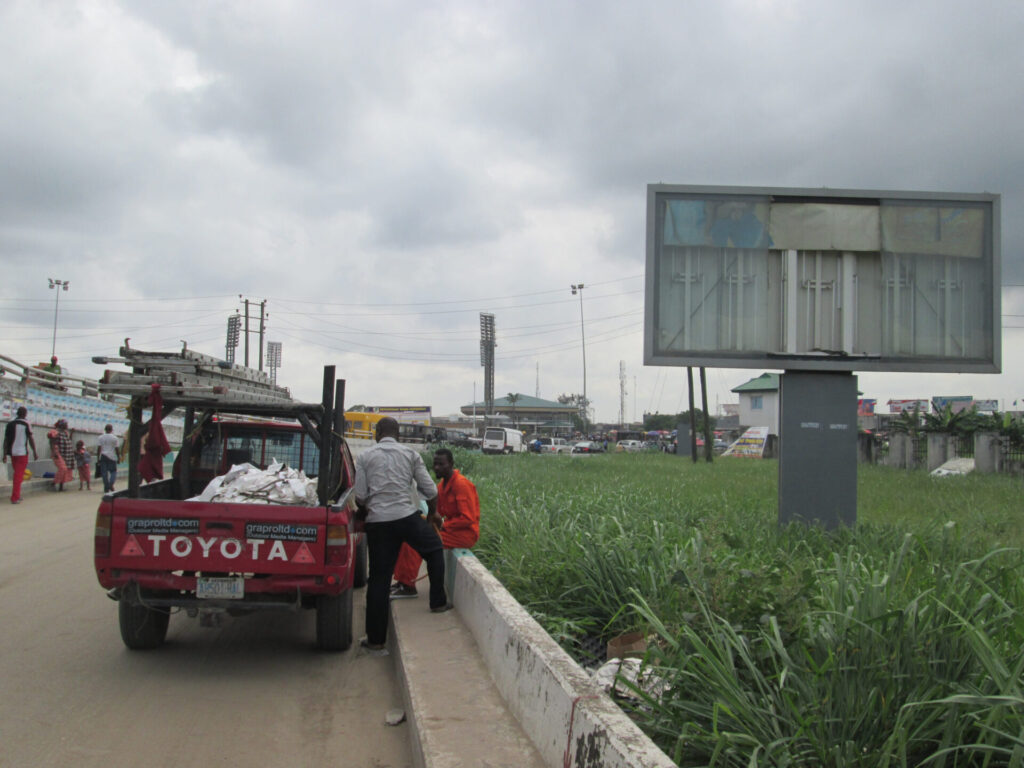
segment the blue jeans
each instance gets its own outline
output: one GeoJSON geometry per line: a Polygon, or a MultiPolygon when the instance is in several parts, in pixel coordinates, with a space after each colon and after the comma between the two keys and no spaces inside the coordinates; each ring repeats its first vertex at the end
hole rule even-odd
{"type": "Polygon", "coordinates": [[[113,491],[117,472],[117,465],[116,461],[104,456],[100,456],[98,462],[105,493],[113,491]]]}

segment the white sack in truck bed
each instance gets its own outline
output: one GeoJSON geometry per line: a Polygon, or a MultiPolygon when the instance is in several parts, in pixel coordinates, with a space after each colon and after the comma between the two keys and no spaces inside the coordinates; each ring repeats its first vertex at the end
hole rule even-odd
{"type": "Polygon", "coordinates": [[[318,507],[317,480],[306,477],[303,471],[292,469],[274,460],[264,471],[248,463],[233,465],[227,473],[211,480],[201,494],[185,501],[268,504],[318,507]]]}

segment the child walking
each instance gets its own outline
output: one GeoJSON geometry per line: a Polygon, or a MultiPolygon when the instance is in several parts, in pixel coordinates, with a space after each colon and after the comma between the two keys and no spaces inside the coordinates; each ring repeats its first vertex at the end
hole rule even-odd
{"type": "Polygon", "coordinates": [[[83,439],[76,442],[75,453],[75,458],[76,466],[78,470],[80,483],[79,490],[82,490],[83,484],[87,490],[91,490],[90,463],[90,456],[86,450],[83,439]]]}

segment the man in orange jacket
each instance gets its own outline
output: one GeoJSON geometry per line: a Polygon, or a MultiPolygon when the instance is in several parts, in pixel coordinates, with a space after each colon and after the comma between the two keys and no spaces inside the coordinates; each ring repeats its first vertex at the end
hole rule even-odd
{"type": "MultiPolygon", "coordinates": [[[[479,538],[479,519],[480,513],[478,497],[474,484],[454,467],[452,452],[446,448],[440,448],[435,451],[433,459],[433,470],[438,479],[437,513],[443,521],[439,534],[445,549],[473,547],[479,538]]],[[[413,598],[418,596],[415,584],[419,573],[421,558],[411,547],[403,544],[394,572],[395,583],[391,589],[391,599],[413,598]]]]}

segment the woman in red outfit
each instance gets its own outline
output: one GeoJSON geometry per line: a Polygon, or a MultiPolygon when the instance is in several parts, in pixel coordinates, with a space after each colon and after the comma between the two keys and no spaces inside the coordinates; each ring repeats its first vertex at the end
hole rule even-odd
{"type": "MultiPolygon", "coordinates": [[[[478,497],[474,484],[454,467],[453,455],[448,448],[439,448],[434,453],[433,468],[438,481],[437,512],[443,522],[438,531],[445,549],[469,548],[475,545],[479,537],[479,521],[480,513],[478,497]]],[[[417,597],[417,591],[415,586],[422,558],[410,547],[403,545],[394,572],[395,583],[391,590],[391,598],[396,599],[417,597]]]]}
{"type": "Polygon", "coordinates": [[[74,455],[74,448],[66,419],[60,419],[55,423],[55,428],[48,433],[50,443],[51,457],[55,465],[55,471],[54,484],[55,490],[64,491],[64,483],[72,481],[73,477],[74,455]]]}

